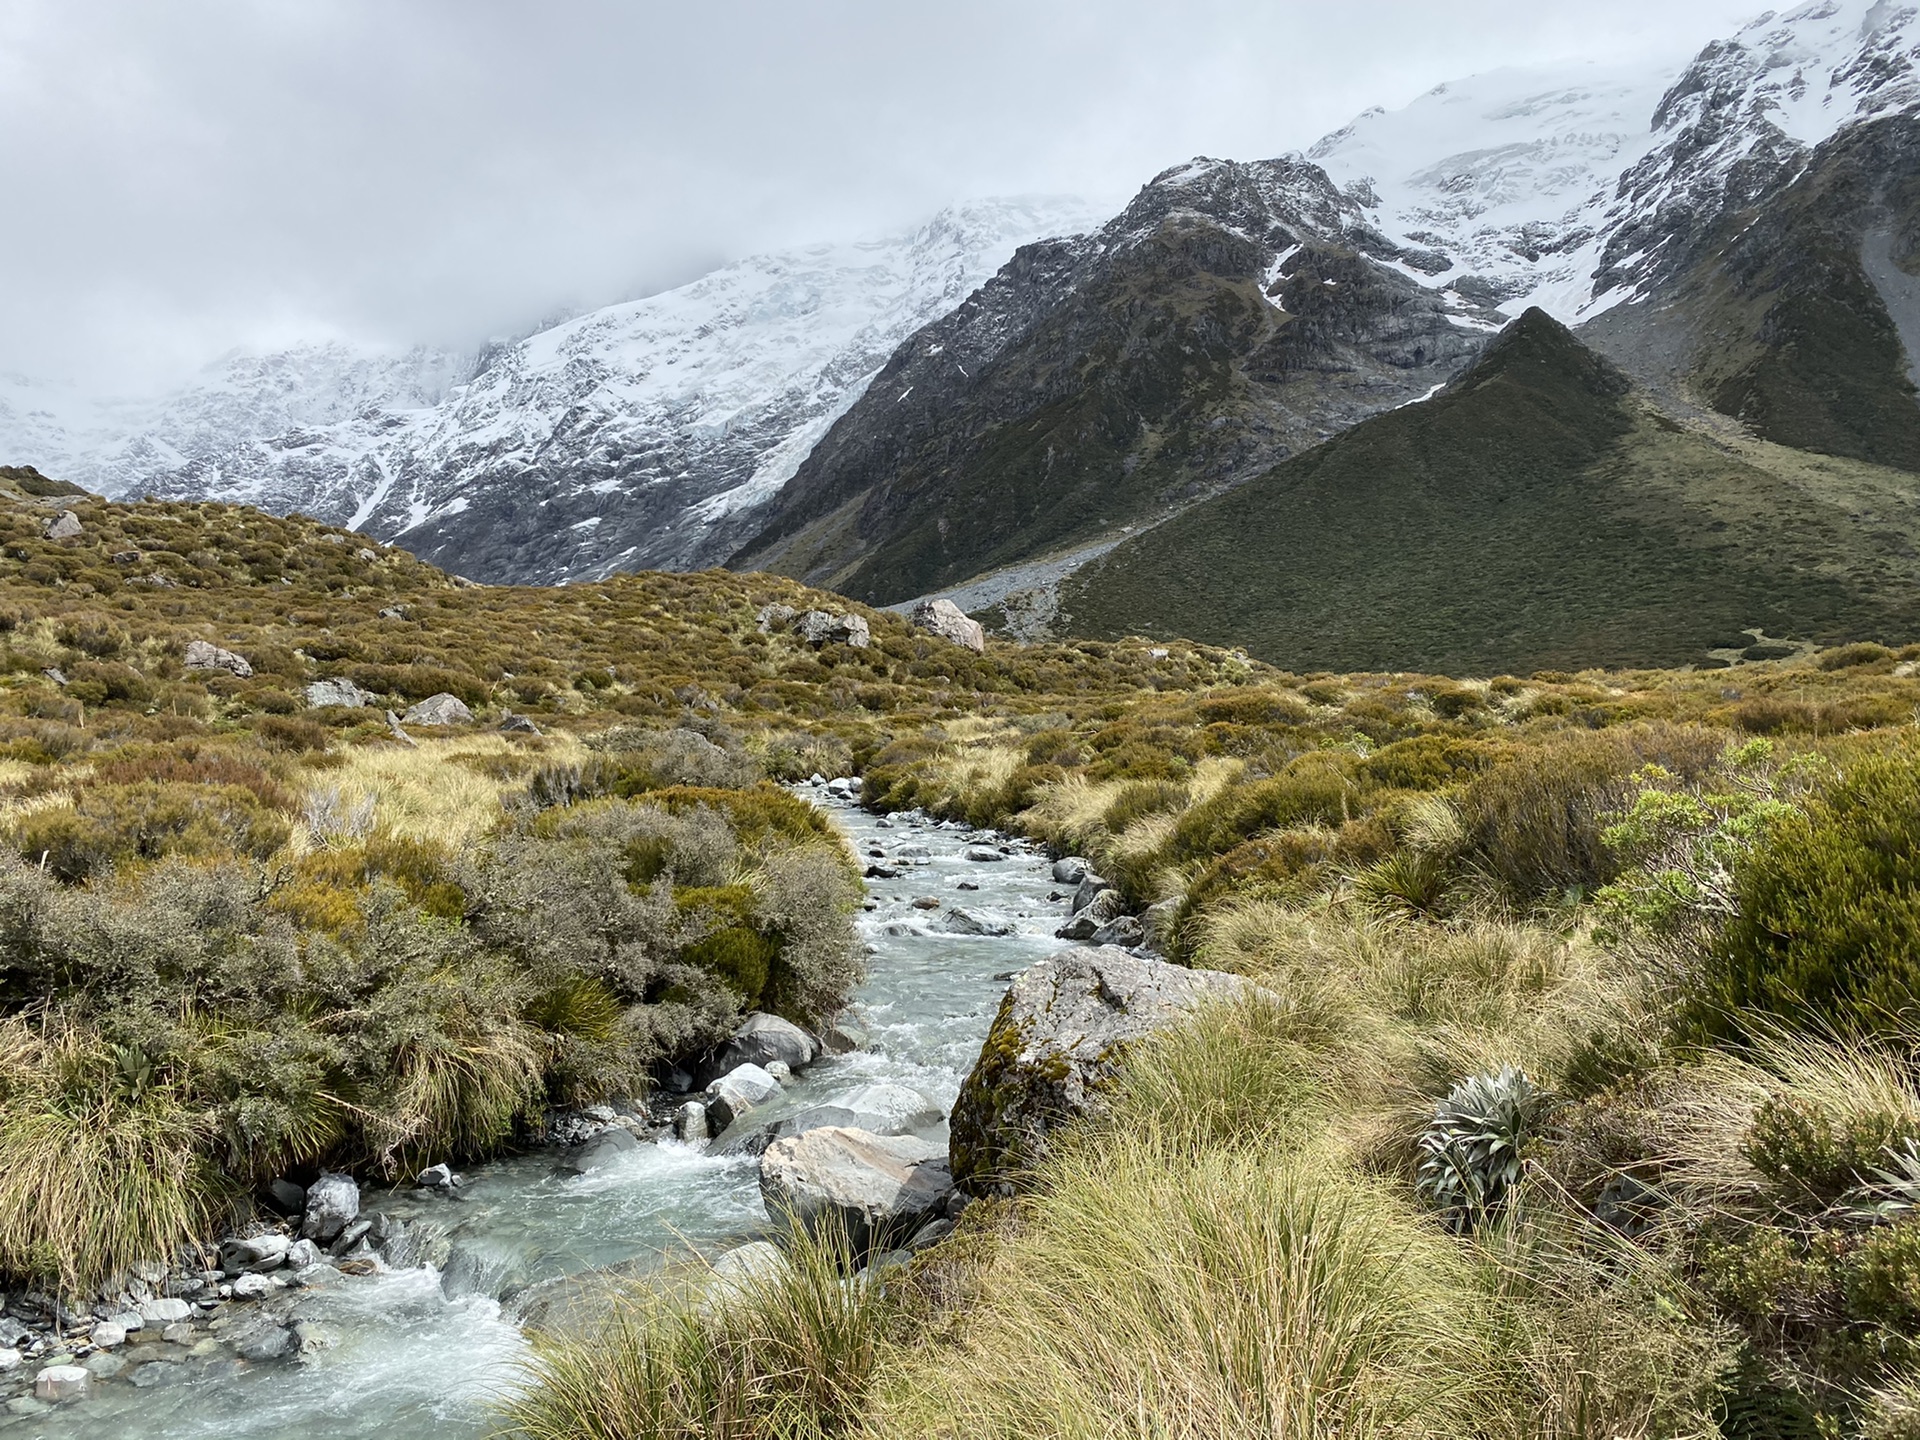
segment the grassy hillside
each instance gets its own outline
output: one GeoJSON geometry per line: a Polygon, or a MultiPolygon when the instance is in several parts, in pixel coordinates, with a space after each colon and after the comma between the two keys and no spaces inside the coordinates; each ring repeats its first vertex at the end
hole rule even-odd
{"type": "Polygon", "coordinates": [[[1468,672],[1697,662],[1750,628],[1819,640],[1920,635],[1920,568],[1912,549],[1920,487],[1896,472],[1803,457],[1776,447],[1725,442],[1679,427],[1641,402],[1622,375],[1537,310],[1517,321],[1467,375],[1434,400],[1370,420],[1325,445],[1118,547],[1062,586],[1064,625],[1076,634],[1182,635],[1232,645],[1289,668],[1400,668],[1468,672]]]}

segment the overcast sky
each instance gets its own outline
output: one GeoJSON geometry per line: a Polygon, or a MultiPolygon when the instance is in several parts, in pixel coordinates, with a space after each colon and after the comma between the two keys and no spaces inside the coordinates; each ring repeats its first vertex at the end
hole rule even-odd
{"type": "Polygon", "coordinates": [[[950,201],[993,195],[1068,193],[1121,200],[1159,169],[1197,153],[1251,160],[1303,147],[1369,105],[1400,106],[1439,81],[1500,66],[1566,59],[1678,59],[1750,18],[1758,0],[1308,0],[1080,0],[839,0],[525,0],[235,0],[0,0],[0,371],[74,379],[94,391],[152,383],[234,348],[321,337],[466,346],[553,313],[664,289],[744,253],[904,227],[950,201]]]}

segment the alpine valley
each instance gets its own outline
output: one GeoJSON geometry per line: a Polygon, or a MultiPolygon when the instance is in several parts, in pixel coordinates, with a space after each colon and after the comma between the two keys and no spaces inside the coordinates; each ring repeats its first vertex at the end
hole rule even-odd
{"type": "Polygon", "coordinates": [[[1253,162],[1198,158],[1160,173],[1104,224],[1076,200],[989,201],[951,208],[909,235],[742,261],[679,289],[573,318],[475,357],[362,355],[337,346],[232,358],[162,402],[81,405],[23,381],[0,391],[0,450],[109,495],[236,500],[354,528],[483,582],[557,583],[643,569],[766,569],[884,606],[939,592],[1014,636],[1174,634],[1244,647],[1277,664],[1687,663],[1761,632],[1815,641],[1906,632],[1919,612],[1920,402],[1920,11],[1883,0],[1822,0],[1754,22],[1670,68],[1499,71],[1440,87],[1399,111],[1371,110],[1304,153],[1253,162]],[[1555,547],[1607,567],[1625,555],[1660,572],[1656,623],[1625,625],[1555,547]],[[1500,399],[1522,384],[1581,444],[1555,448],[1500,399]],[[1535,583],[1498,558],[1500,525],[1554,579],[1535,583]],[[1485,540],[1489,564],[1456,564],[1485,540]]]}

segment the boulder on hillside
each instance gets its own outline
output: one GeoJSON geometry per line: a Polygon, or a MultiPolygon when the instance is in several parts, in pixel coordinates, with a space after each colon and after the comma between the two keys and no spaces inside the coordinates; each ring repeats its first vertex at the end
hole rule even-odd
{"type": "Polygon", "coordinates": [[[43,537],[49,540],[62,540],[79,536],[83,533],[84,528],[76,513],[70,510],[63,510],[43,527],[43,537]]]}
{"type": "Polygon", "coordinates": [[[974,1195],[1012,1194],[1023,1176],[1047,1152],[1050,1133],[1094,1108],[1099,1086],[1111,1077],[1126,1046],[1204,1002],[1233,999],[1249,990],[1248,980],[1220,972],[1197,971],[1111,947],[1062,951],[1018,974],[1007,992],[975,1067],[964,1082],[951,1118],[951,1170],[956,1185],[974,1195]]]}
{"type": "Polygon", "coordinates": [[[529,717],[509,710],[505,712],[496,729],[502,733],[518,733],[538,736],[542,733],[535,721],[529,717]]]}
{"type": "Polygon", "coordinates": [[[765,634],[786,629],[799,613],[794,607],[778,603],[772,603],[762,608],[757,614],[757,627],[760,633],[765,634]]]}
{"type": "Polygon", "coordinates": [[[864,618],[855,614],[810,610],[798,616],[792,623],[793,631],[810,645],[821,646],[831,643],[841,643],[853,648],[867,648],[870,644],[870,627],[864,618]]]}
{"type": "Polygon", "coordinates": [[[304,696],[307,706],[314,708],[337,706],[356,708],[376,704],[376,697],[346,677],[335,677],[312,682],[304,687],[304,696]]]}
{"type": "Polygon", "coordinates": [[[447,692],[441,692],[417,703],[408,709],[401,718],[404,723],[419,725],[440,726],[472,723],[474,718],[469,708],[457,697],[447,692]]]}
{"type": "Polygon", "coordinates": [[[912,1136],[883,1137],[852,1128],[826,1127],[774,1141],[762,1156],[759,1182],[769,1215],[793,1217],[812,1231],[823,1225],[841,1224],[857,1254],[886,1249],[941,1213],[953,1189],[943,1148],[912,1136]]]}
{"type": "Polygon", "coordinates": [[[971,619],[953,602],[943,597],[921,601],[912,612],[912,622],[916,627],[974,651],[985,653],[985,631],[980,623],[971,619]]]}
{"type": "Polygon", "coordinates": [[[191,671],[210,671],[223,670],[241,679],[251,678],[254,673],[252,665],[244,657],[205,641],[195,640],[187,645],[184,657],[185,668],[191,671]]]}

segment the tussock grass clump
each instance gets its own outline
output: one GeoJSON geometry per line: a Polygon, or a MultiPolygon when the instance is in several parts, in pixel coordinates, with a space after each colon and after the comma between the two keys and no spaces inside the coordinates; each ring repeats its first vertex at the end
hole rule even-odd
{"type": "Polygon", "coordinates": [[[853,1255],[845,1236],[829,1226],[782,1235],[783,1265],[723,1278],[700,1271],[685,1286],[631,1291],[614,1299],[610,1312],[584,1327],[538,1339],[527,1391],[506,1407],[507,1433],[530,1440],[807,1440],[863,1433],[867,1385],[889,1337],[900,1325],[900,1304],[885,1286],[852,1279],[853,1255]]]}

